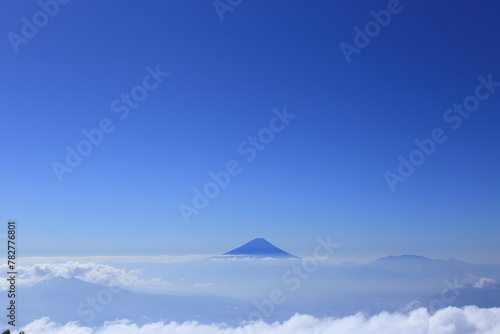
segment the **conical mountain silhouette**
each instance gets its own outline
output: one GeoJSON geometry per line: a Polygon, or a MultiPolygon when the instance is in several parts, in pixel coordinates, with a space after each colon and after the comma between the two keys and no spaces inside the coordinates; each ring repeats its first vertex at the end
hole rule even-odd
{"type": "Polygon", "coordinates": [[[223,254],[224,255],[248,256],[257,257],[287,258],[298,258],[298,257],[288,253],[277,247],[272,244],[263,238],[255,238],[249,242],[235,249],[223,254]]]}

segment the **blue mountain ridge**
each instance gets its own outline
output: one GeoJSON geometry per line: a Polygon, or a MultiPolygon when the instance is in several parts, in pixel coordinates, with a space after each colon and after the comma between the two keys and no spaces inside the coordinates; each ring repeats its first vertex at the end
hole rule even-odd
{"type": "Polygon", "coordinates": [[[237,248],[223,254],[224,255],[247,256],[263,258],[263,257],[278,258],[300,258],[275,246],[263,238],[256,238],[237,248]]]}

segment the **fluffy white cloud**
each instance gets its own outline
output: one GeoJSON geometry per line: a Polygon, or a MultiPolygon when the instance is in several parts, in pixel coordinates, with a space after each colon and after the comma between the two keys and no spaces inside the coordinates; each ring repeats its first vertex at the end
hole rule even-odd
{"type": "Polygon", "coordinates": [[[473,285],[476,288],[482,288],[493,287],[497,282],[496,280],[492,278],[487,278],[483,277],[481,278],[477,278],[473,285]]]}
{"type": "Polygon", "coordinates": [[[301,315],[297,314],[285,322],[269,324],[262,322],[245,323],[238,327],[229,327],[223,324],[200,324],[196,322],[176,323],[156,323],[145,325],[141,327],[124,320],[106,323],[103,327],[93,329],[81,326],[76,323],[71,323],[60,325],[51,322],[46,318],[37,320],[21,329],[27,333],[48,334],[172,334],[309,334],[449,334],[500,334],[500,308],[483,309],[473,306],[462,308],[449,307],[430,315],[425,308],[416,309],[407,314],[383,312],[371,317],[366,317],[361,313],[343,318],[330,318],[320,319],[307,315],[301,315]]]}
{"type": "MultiPolygon", "coordinates": [[[[108,286],[132,287],[157,286],[168,286],[168,283],[159,278],[149,280],[145,280],[139,277],[141,270],[128,270],[116,268],[108,265],[93,263],[82,263],[69,261],[64,263],[51,263],[37,264],[26,266],[18,266],[18,273],[19,283],[22,285],[32,285],[44,280],[52,279],[57,277],[72,278],[76,278],[88,282],[108,286]]],[[[8,282],[6,280],[0,280],[0,290],[6,290],[8,282]]],[[[7,265],[0,265],[0,272],[7,272],[7,265]]]]}
{"type": "MultiPolygon", "coordinates": [[[[215,262],[250,262],[248,261],[255,262],[265,262],[284,263],[297,262],[301,259],[291,258],[284,258],[262,257],[255,257],[242,255],[238,256],[230,255],[219,255],[208,258],[210,261],[215,262]]],[[[326,261],[321,261],[324,262],[326,261]]]]}

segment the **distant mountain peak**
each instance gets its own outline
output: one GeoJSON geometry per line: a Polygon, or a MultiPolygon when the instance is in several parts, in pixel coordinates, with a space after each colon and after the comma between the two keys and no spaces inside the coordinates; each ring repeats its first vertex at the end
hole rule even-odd
{"type": "Polygon", "coordinates": [[[400,260],[420,260],[425,261],[432,260],[432,259],[425,257],[417,255],[402,255],[398,256],[389,256],[375,260],[377,261],[381,261],[400,260]]]}
{"type": "Polygon", "coordinates": [[[275,246],[265,239],[263,238],[256,238],[241,246],[223,254],[224,255],[247,256],[255,257],[288,258],[299,258],[275,246]]]}

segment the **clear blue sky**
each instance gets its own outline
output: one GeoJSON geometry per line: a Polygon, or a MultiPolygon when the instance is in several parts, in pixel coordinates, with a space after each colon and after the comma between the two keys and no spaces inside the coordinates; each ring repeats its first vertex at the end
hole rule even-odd
{"type": "Polygon", "coordinates": [[[2,221],[18,220],[21,255],[173,254],[225,252],[253,238],[263,237],[294,254],[311,254],[317,236],[332,235],[345,253],[360,256],[409,253],[490,261],[499,253],[500,181],[500,88],[481,104],[455,131],[442,117],[446,110],[475,92],[479,74],[500,82],[499,5],[496,1],[468,2],[401,1],[399,13],[348,63],[339,46],[342,42],[354,45],[355,25],[362,28],[373,19],[369,11],[386,9],[389,1],[244,1],[225,14],[222,22],[210,1],[72,1],[59,7],[59,12],[15,53],[7,34],[22,34],[23,16],[31,19],[41,8],[36,1],[3,1],[0,12],[1,54],[0,125],[1,149],[0,200],[2,221]],[[221,171],[231,159],[239,162],[242,170],[188,225],[183,221],[178,204],[192,204],[193,190],[210,182],[209,171],[221,171]],[[448,136],[413,174],[392,193],[383,173],[397,170],[399,154],[407,158],[416,147],[413,140],[428,138],[434,128],[442,128],[448,136]],[[110,118],[115,129],[59,183],[52,167],[53,160],[64,163],[67,144],[74,149],[84,137],[81,130],[96,128],[103,118],[110,118]],[[249,164],[237,150],[238,145],[270,124],[274,108],[284,108],[296,116],[249,164]],[[158,63],[162,71],[171,73],[123,120],[110,108],[113,101],[142,83],[148,65],[154,69],[158,63]]]}

